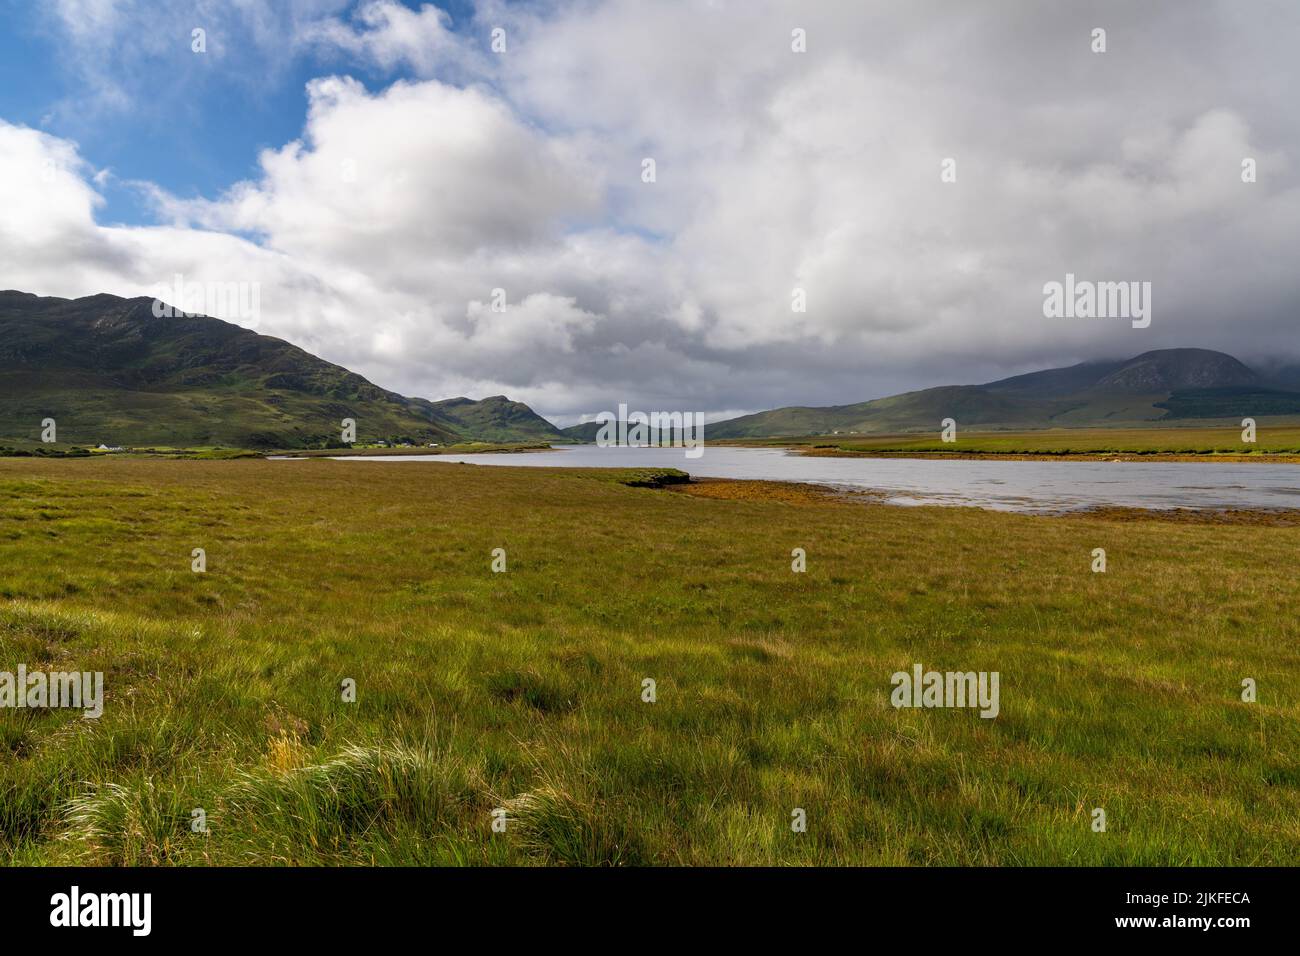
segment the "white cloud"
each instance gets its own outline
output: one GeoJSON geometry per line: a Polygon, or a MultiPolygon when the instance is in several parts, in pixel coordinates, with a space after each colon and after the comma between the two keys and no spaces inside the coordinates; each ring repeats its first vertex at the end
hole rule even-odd
{"type": "Polygon", "coordinates": [[[1214,3],[1199,34],[1169,8],[1107,5],[1113,51],[1101,60],[1087,50],[1087,18],[1072,12],[927,5],[658,4],[607,2],[481,7],[471,36],[454,33],[438,9],[369,2],[347,16],[336,3],[300,7],[288,21],[247,1],[245,22],[286,25],[291,48],[339,52],[370,68],[416,73],[372,92],[345,75],[313,80],[301,138],[262,153],[255,177],[204,200],[179,199],[154,190],[167,227],[107,228],[95,224],[96,176],[69,142],[1,125],[0,250],[8,284],[44,293],[143,292],[179,271],[198,280],[262,282],[263,330],[289,339],[392,388],[430,397],[504,392],[564,419],[618,404],[714,411],[789,403],[848,402],[920,385],[976,380],[1051,362],[1179,345],[1271,350],[1292,342],[1300,282],[1283,251],[1296,247],[1300,205],[1291,104],[1254,90],[1248,48],[1278,77],[1296,75],[1279,28],[1214,3]],[[1041,285],[1064,274],[1155,282],[1157,312],[1147,335],[1120,326],[1043,320],[1041,285]],[[49,192],[22,189],[50,158],[59,172],[49,192]],[[484,54],[487,27],[506,27],[510,53],[484,54]],[[791,27],[808,29],[808,54],[790,52],[791,27]],[[1240,160],[1258,158],[1260,182],[1241,183],[1240,160]],[[505,288],[511,308],[495,314],[488,305],[493,288],[505,288]],[[958,183],[940,182],[940,160],[957,159],[958,183]],[[640,181],[643,156],[657,159],[658,182],[640,181]],[[790,311],[793,287],[807,290],[808,313],[790,311]]]}
{"type": "Polygon", "coordinates": [[[413,274],[449,259],[456,262],[485,248],[521,248],[558,237],[561,219],[597,215],[600,201],[598,174],[560,140],[549,139],[522,125],[501,102],[475,89],[459,89],[434,81],[397,83],[372,96],[355,80],[330,76],[311,82],[305,139],[261,154],[262,179],[241,183],[217,201],[180,202],[163,197],[163,209],[176,220],[193,220],[209,227],[258,233],[274,249],[312,261],[357,268],[388,282],[409,286],[413,274]]]}
{"type": "Polygon", "coordinates": [[[453,75],[457,77],[477,76],[487,72],[483,52],[461,34],[452,31],[450,14],[431,4],[424,4],[416,11],[392,0],[368,0],[354,12],[351,23],[341,17],[322,18],[302,24],[295,37],[296,43],[331,55],[343,51],[363,62],[371,63],[385,70],[406,66],[422,77],[453,75]]]}

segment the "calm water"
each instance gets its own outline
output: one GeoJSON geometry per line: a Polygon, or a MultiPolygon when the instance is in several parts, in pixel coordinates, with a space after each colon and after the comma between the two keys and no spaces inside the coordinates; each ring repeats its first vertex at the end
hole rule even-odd
{"type": "Polygon", "coordinates": [[[782,480],[879,491],[893,504],[973,505],[990,509],[1032,512],[1052,512],[1110,505],[1153,509],[1186,508],[1300,508],[1300,465],[1191,462],[1007,461],[801,457],[779,449],[706,446],[701,458],[686,459],[683,449],[571,447],[541,453],[422,456],[391,456],[339,459],[358,462],[378,461],[523,467],[676,467],[698,477],[782,480]]]}

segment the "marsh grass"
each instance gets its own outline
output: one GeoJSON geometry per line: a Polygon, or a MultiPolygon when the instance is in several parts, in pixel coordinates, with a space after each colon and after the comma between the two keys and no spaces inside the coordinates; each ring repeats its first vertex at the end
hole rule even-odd
{"type": "Polygon", "coordinates": [[[798,439],[791,442],[770,441],[764,443],[807,445],[815,454],[833,451],[861,454],[926,454],[999,456],[1085,457],[1108,456],[1171,458],[1233,457],[1248,460],[1273,458],[1293,461],[1300,456],[1300,426],[1291,418],[1277,420],[1260,417],[1255,443],[1243,443],[1240,421],[1170,427],[1063,428],[990,431],[976,428],[958,429],[955,442],[943,443],[938,433],[848,436],[840,435],[798,439]]]}
{"type": "Polygon", "coordinates": [[[0,669],[103,670],[106,708],[98,721],[61,711],[0,711],[0,854],[12,864],[561,864],[1244,864],[1300,862],[1300,594],[1294,575],[1300,528],[1090,517],[1050,518],[824,499],[715,498],[626,485],[602,473],[427,463],[97,460],[0,460],[0,669]],[[896,710],[889,706],[890,675],[919,661],[928,668],[1001,672],[1001,715],[993,721],[959,710],[896,710]],[[1089,573],[1092,548],[1107,548],[1109,572],[1089,573]],[[191,548],[207,549],[208,574],[190,572],[191,548]],[[807,549],[808,572],[790,572],[791,548],[807,549]],[[1091,832],[1091,808],[1107,809],[1108,833],[1091,832]],[[1258,681],[1259,702],[1240,701],[1242,678],[1258,681]],[[793,808],[807,809],[808,833],[790,832],[793,808]],[[206,810],[208,833],[190,832],[192,809],[206,810]],[[490,572],[495,547],[507,549],[509,571],[490,572]],[[657,702],[641,702],[643,678],[657,681],[657,702]],[[340,699],[343,679],[357,681],[357,703],[340,699]],[[495,808],[507,810],[507,832],[491,832],[495,808]]]}

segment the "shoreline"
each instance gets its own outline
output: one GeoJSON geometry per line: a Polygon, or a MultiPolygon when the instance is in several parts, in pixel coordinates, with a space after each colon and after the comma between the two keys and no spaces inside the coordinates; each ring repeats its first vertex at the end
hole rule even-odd
{"type": "MultiPolygon", "coordinates": [[[[1300,526],[1300,508],[1196,508],[1192,507],[1150,508],[1103,504],[1084,508],[1038,511],[990,508],[973,502],[910,504],[891,501],[888,490],[761,478],[729,478],[689,474],[689,481],[656,486],[692,497],[739,501],[772,501],[805,506],[837,501],[881,505],[895,508],[918,507],[967,508],[1000,513],[1004,511],[1028,517],[1079,517],[1108,519],[1128,522],[1142,520],[1206,524],[1250,524],[1264,526],[1300,526]]],[[[812,457],[893,458],[944,458],[977,460],[1144,461],[1159,460],[1204,461],[1209,456],[1153,454],[1121,457],[1065,454],[1026,455],[1006,453],[846,453],[820,448],[812,457]]],[[[398,455],[382,456],[383,449],[366,449],[371,454],[276,456],[282,460],[305,457],[340,459],[360,457],[406,457],[398,455]]],[[[516,453],[556,450],[550,447],[493,448],[493,452],[516,453]]],[[[798,453],[798,446],[771,446],[732,445],[728,447],[760,447],[798,453]]],[[[634,470],[624,466],[593,466],[591,470],[613,472],[634,470]]],[[[419,455],[423,449],[404,449],[406,455],[419,455]]],[[[1215,456],[1221,462],[1230,456],[1215,456]]],[[[1260,461],[1258,456],[1246,460],[1260,461]]]]}
{"type": "Polygon", "coordinates": [[[1028,518],[1069,519],[1097,519],[1127,522],[1150,521],[1222,525],[1248,525],[1278,527],[1300,526],[1300,509],[1259,509],[1239,508],[1201,509],[1181,507],[1166,509],[1144,508],[1110,505],[1050,512],[1022,512],[985,508],[976,504],[930,505],[906,505],[890,502],[886,491],[874,489],[848,489],[825,484],[788,482],[766,479],[741,479],[692,476],[690,482],[664,486],[664,490],[700,498],[752,502],[778,502],[800,506],[816,506],[834,502],[875,505],[893,508],[967,508],[1000,514],[1012,514],[1028,518]]]}
{"type": "Polygon", "coordinates": [[[429,457],[445,455],[484,454],[515,454],[556,451],[549,445],[500,443],[473,443],[457,445],[439,446],[434,448],[414,446],[410,447],[313,449],[293,449],[268,452],[262,456],[268,460],[311,458],[335,459],[369,457],[429,457]]]}
{"type": "MultiPolygon", "coordinates": [[[[856,450],[795,444],[759,443],[729,440],[715,443],[715,447],[778,450],[803,457],[884,458],[974,460],[1027,461],[1079,461],[1124,463],[1157,461],[1194,463],[1203,462],[1282,464],[1300,464],[1300,454],[1287,452],[1221,452],[1217,451],[1191,452],[1059,452],[943,451],[919,449],[915,450],[856,450]]],[[[454,446],[432,451],[421,449],[365,449],[354,453],[358,456],[392,454],[445,454],[548,452],[560,450],[552,445],[531,445],[515,446],[503,445],[472,449],[454,446]]],[[[574,443],[563,447],[583,448],[594,443],[574,443]]],[[[323,453],[314,450],[308,457],[319,457],[323,453]]],[[[333,456],[345,457],[334,451],[333,456]]]]}
{"type": "Polygon", "coordinates": [[[800,450],[800,446],[765,446],[753,445],[736,447],[780,447],[804,457],[887,458],[1022,461],[1056,461],[1127,462],[1212,462],[1233,463],[1300,464],[1300,455],[1285,453],[1223,453],[1210,451],[1197,453],[1152,451],[1143,453],[1127,452],[1101,453],[1077,452],[1036,452],[960,451],[948,452],[917,450],[899,450],[863,451],[832,448],[807,448],[800,450]]]}

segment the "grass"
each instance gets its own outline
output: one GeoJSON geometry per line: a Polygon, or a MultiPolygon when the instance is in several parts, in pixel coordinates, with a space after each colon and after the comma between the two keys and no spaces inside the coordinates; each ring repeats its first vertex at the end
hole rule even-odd
{"type": "Polygon", "coordinates": [[[282,377],[307,379],[305,388],[271,385],[280,376],[252,366],[225,375],[201,364],[180,374],[197,376],[218,375],[221,380],[198,386],[191,384],[159,384],[147,392],[123,386],[115,379],[126,372],[109,370],[80,373],[54,363],[47,368],[0,373],[6,401],[0,412],[0,433],[8,444],[39,440],[44,418],[57,420],[59,440],[85,447],[126,444],[181,448],[210,445],[251,448],[310,447],[339,438],[342,418],[351,417],[359,423],[361,441],[409,435],[422,442],[455,440],[456,434],[442,422],[431,421],[417,409],[381,397],[379,388],[280,344],[296,354],[289,360],[303,367],[282,377]]]}
{"type": "Polygon", "coordinates": [[[508,442],[504,443],[465,441],[431,447],[425,446],[362,446],[320,449],[286,449],[272,454],[299,458],[424,456],[493,453],[518,453],[550,450],[550,442],[508,442]]]}
{"type": "Polygon", "coordinates": [[[1300,528],[1092,516],[1030,517],[963,509],[895,508],[825,496],[725,497],[707,487],[633,488],[603,473],[447,464],[168,460],[116,456],[77,460],[0,459],[0,669],[103,670],[106,708],[97,722],[66,711],[0,710],[0,859],[13,864],[201,865],[206,864],[904,864],[1294,864],[1300,861],[1300,599],[1294,572],[1300,528]],[[1001,715],[989,721],[968,710],[893,710],[889,675],[917,662],[928,668],[1001,672],[1001,715]],[[1089,572],[1094,547],[1107,549],[1108,573],[1089,572]],[[192,548],[206,548],[208,573],[190,572],[192,548]],[[790,572],[794,547],[807,549],[807,573],[790,572]],[[1106,809],[1108,832],[1091,832],[1092,808],[1106,809]],[[1258,703],[1239,699],[1245,677],[1258,682],[1258,703]],[[790,831],[793,809],[807,810],[807,833],[790,831]],[[507,572],[491,572],[494,548],[506,549],[507,572]],[[207,833],[191,829],[195,808],[206,813],[207,833]],[[644,679],[655,680],[656,702],[642,702],[644,679]],[[496,809],[506,811],[506,832],[492,832],[496,809]],[[340,686],[355,680],[356,702],[343,701],[340,686]]]}
{"type": "Polygon", "coordinates": [[[738,442],[744,444],[807,446],[815,453],[878,455],[1006,455],[1031,457],[1090,456],[1245,456],[1250,459],[1274,456],[1290,459],[1300,455],[1300,427],[1291,419],[1275,423],[1259,418],[1255,443],[1243,443],[1240,423],[1206,427],[1065,428],[1018,431],[983,431],[958,429],[955,443],[942,442],[937,426],[934,432],[867,436],[830,435],[811,438],[738,442]]]}
{"type": "Polygon", "coordinates": [[[115,450],[101,450],[97,447],[85,447],[63,443],[48,443],[25,441],[16,441],[11,445],[0,445],[0,457],[25,457],[80,458],[111,455],[120,456],[205,459],[210,460],[226,460],[242,458],[261,458],[266,452],[222,446],[201,446],[187,447],[157,446],[124,448],[115,450]]]}

